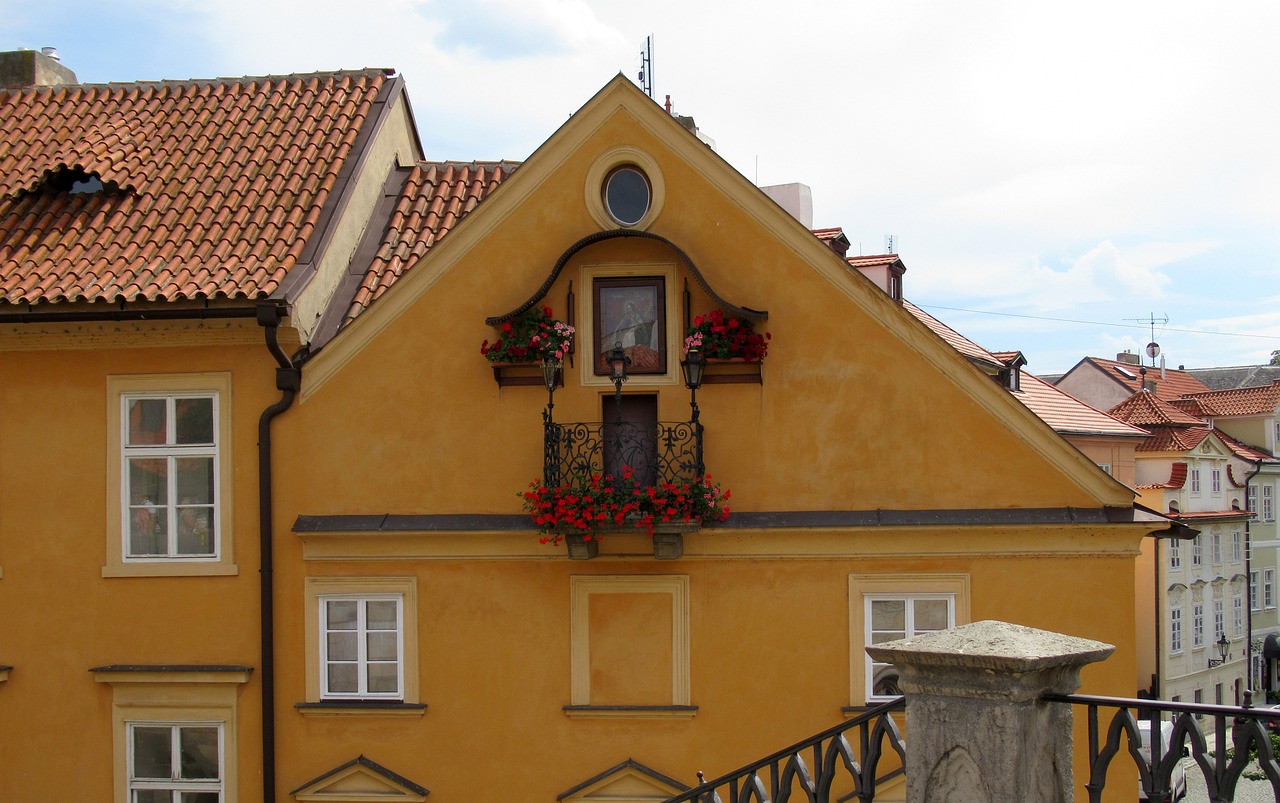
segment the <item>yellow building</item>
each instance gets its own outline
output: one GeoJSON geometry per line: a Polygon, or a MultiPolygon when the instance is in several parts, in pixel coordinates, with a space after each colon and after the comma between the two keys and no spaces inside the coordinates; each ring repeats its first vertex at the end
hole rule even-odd
{"type": "Polygon", "coordinates": [[[613,79],[522,165],[422,163],[398,78],[345,73],[268,80],[0,92],[0,129],[11,143],[20,121],[52,130],[51,143],[0,157],[0,288],[14,309],[0,316],[0,663],[1,800],[167,800],[184,790],[224,801],[275,800],[656,800],[832,725],[895,690],[892,669],[868,661],[864,644],[981,619],[999,619],[1117,644],[1115,657],[1084,672],[1086,692],[1129,695],[1134,679],[1134,561],[1143,538],[1169,524],[1134,511],[1133,493],[1068,444],[1035,414],[744,178],[624,78],[613,79]],[[632,525],[574,547],[598,556],[573,561],[565,544],[543,544],[519,497],[536,477],[572,478],[582,453],[603,473],[626,464],[650,481],[695,485],[699,467],[731,494],[729,518],[712,526],[658,520],[656,540],[632,525]],[[534,366],[495,366],[480,350],[543,306],[577,330],[551,396],[534,366]],[[693,399],[681,371],[687,327],[716,310],[769,336],[764,362],[712,363],[693,399]],[[213,131],[268,140],[207,142],[202,170],[148,179],[148,152],[178,136],[164,122],[186,120],[222,102],[228,110],[213,131]],[[306,136],[320,137],[286,159],[235,176],[240,154],[271,154],[306,136]],[[219,221],[242,227],[204,251],[182,245],[219,221]],[[615,347],[631,359],[625,384],[613,381],[607,363],[615,347]],[[647,431],[634,460],[619,453],[619,432],[647,431]],[[175,185],[192,191],[183,208],[161,209],[175,185]],[[268,191],[301,193],[264,202],[252,192],[260,172],[268,191]],[[573,432],[615,444],[585,453],[573,432]]]}

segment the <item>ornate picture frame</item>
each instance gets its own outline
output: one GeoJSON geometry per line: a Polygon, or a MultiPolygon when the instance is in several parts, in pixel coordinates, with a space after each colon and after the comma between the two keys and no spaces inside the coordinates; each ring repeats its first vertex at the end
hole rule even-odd
{"type": "Polygon", "coordinates": [[[631,360],[628,374],[667,374],[667,347],[665,277],[613,277],[593,279],[593,362],[595,375],[609,375],[607,355],[616,345],[620,345],[631,360]]]}

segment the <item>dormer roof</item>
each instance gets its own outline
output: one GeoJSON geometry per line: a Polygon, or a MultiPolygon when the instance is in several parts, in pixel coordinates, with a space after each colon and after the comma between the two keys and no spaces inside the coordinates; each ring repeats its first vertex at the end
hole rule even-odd
{"type": "Polygon", "coordinates": [[[1219,417],[1273,415],[1280,409],[1280,379],[1261,386],[1187,394],[1182,401],[1173,402],[1184,409],[1192,404],[1205,415],[1219,417]]]}

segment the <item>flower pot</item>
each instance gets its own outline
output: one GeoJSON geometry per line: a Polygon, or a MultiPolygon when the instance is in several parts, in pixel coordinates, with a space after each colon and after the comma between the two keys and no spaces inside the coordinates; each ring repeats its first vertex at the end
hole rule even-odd
{"type": "Polygon", "coordinates": [[[762,361],[749,361],[743,358],[731,358],[727,359],[713,358],[707,358],[703,379],[703,384],[751,383],[762,384],[762,361]]]}
{"type": "Polygon", "coordinates": [[[565,534],[564,538],[568,551],[568,557],[572,560],[586,560],[598,557],[599,553],[599,542],[597,538],[573,533],[565,534]]]}
{"type": "MultiPolygon", "coordinates": [[[[508,386],[531,386],[544,387],[541,362],[532,361],[528,362],[494,362],[490,363],[496,383],[501,387],[508,386]]],[[[563,370],[559,369],[556,374],[556,385],[563,387],[563,370]]]]}

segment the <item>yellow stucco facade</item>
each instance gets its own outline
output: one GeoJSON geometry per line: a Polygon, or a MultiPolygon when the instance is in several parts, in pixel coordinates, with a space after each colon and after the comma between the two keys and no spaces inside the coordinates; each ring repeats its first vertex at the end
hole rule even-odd
{"type": "MultiPolygon", "coordinates": [[[[953,623],[998,619],[1116,644],[1115,656],[1084,671],[1085,692],[1131,695],[1135,676],[1134,561],[1151,524],[1109,523],[1101,511],[1130,508],[1134,496],[855,271],[621,77],[610,83],[386,294],[303,366],[299,399],[273,423],[276,800],[414,800],[451,801],[658,800],[702,771],[712,777],[831,726],[868,702],[867,615],[873,600],[944,599],[953,623]],[[679,373],[685,312],[707,313],[722,300],[768,313],[769,351],[757,382],[706,384],[698,391],[707,471],[731,492],[732,519],[685,535],[682,558],[658,561],[645,534],[607,535],[593,561],[569,561],[564,546],[542,545],[517,496],[543,469],[542,386],[500,386],[478,346],[495,331],[485,323],[532,298],[551,277],[540,301],[579,327],[575,353],[554,396],[556,421],[598,421],[615,385],[593,371],[596,278],[662,278],[667,372],[631,376],[621,393],[655,398],[659,421],[688,420],[690,399],[679,373]],[[350,602],[371,635],[392,607],[397,654],[392,694],[326,695],[324,650],[338,651],[324,618],[350,602]],[[653,208],[638,228],[653,237],[611,236],[561,259],[579,240],[602,230],[599,180],[616,163],[640,166],[650,181],[653,208]]],[[[252,324],[102,324],[0,332],[0,542],[0,659],[13,670],[0,674],[0,800],[108,800],[120,788],[122,724],[186,710],[194,723],[221,722],[229,801],[259,800],[262,770],[258,609],[258,416],[280,397],[260,330],[252,324]],[[174,377],[173,389],[217,393],[224,478],[222,553],[172,577],[110,569],[124,509],[112,417],[132,378],[174,377]]]]}

